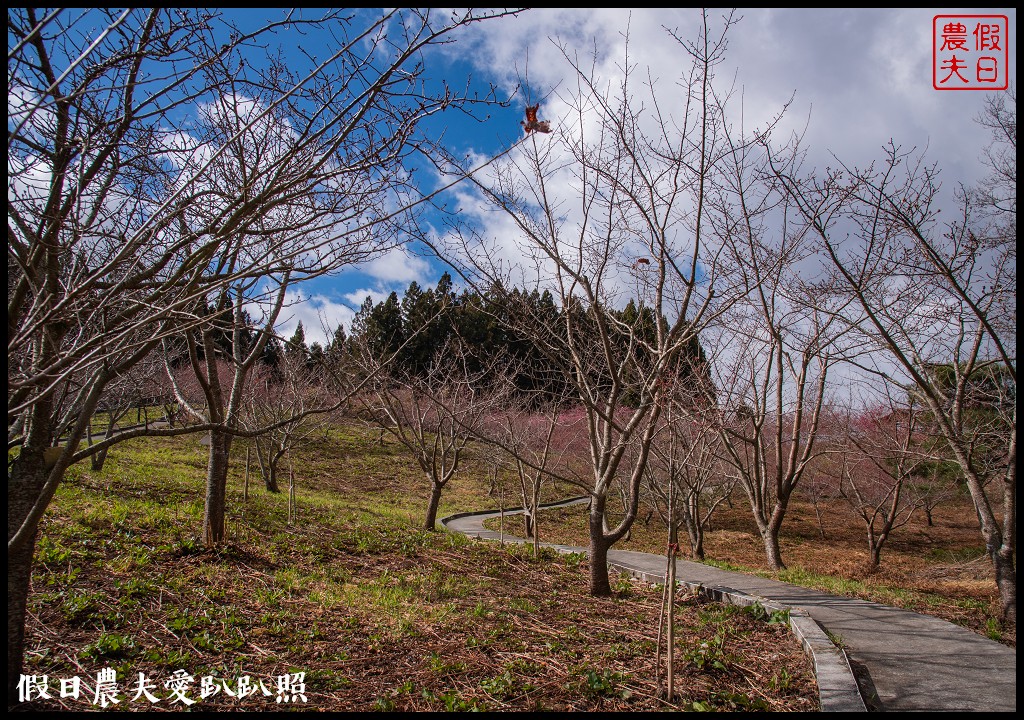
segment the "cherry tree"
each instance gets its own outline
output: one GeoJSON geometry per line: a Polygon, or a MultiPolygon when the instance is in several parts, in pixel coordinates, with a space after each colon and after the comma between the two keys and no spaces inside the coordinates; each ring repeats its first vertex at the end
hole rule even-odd
{"type": "Polygon", "coordinates": [[[669,530],[669,546],[677,544],[678,530],[686,531],[692,557],[704,561],[704,537],[715,511],[731,494],[735,486],[735,478],[728,473],[721,459],[722,453],[715,420],[715,398],[712,389],[705,383],[690,387],[677,387],[667,396],[663,424],[652,447],[652,457],[648,467],[647,498],[669,530]]]}
{"type": "MultiPolygon", "coordinates": [[[[515,152],[499,159],[488,176],[474,175],[475,198],[467,198],[464,214],[492,218],[495,207],[510,224],[499,241],[470,221],[450,232],[443,250],[469,282],[480,288],[510,287],[530,277],[541,290],[549,290],[559,311],[555,319],[521,308],[498,319],[529,340],[551,364],[586,415],[590,462],[589,477],[576,479],[591,498],[589,517],[590,591],[597,595],[611,594],[606,556],[610,547],[626,536],[636,517],[643,478],[661,416],[664,381],[678,366],[679,357],[696,352],[698,335],[745,292],[744,279],[724,246],[721,230],[710,221],[713,194],[736,196],[736,189],[718,181],[732,154],[753,141],[728,141],[727,99],[713,90],[714,72],[724,57],[730,17],[716,29],[706,18],[693,40],[678,38],[684,64],[677,83],[664,90],[630,60],[628,45],[619,78],[610,83],[596,69],[604,58],[595,56],[588,65],[566,48],[562,51],[569,82],[554,92],[559,118],[550,121],[551,133],[529,133],[515,152]],[[625,511],[609,526],[607,509],[621,487],[625,511]],[[633,313],[622,309],[633,298],[633,313]]],[[[452,172],[464,171],[453,161],[452,172]]]]}
{"type": "Polygon", "coordinates": [[[921,410],[911,402],[904,405],[891,400],[888,404],[868,408],[846,419],[846,446],[842,451],[839,493],[864,524],[871,568],[879,567],[881,552],[894,530],[908,523],[918,506],[908,491],[912,480],[928,457],[920,446],[921,410]]]}
{"type": "Polygon", "coordinates": [[[443,491],[460,470],[469,445],[479,434],[481,423],[491,407],[502,403],[483,383],[490,369],[474,370],[470,368],[466,351],[455,338],[436,350],[424,376],[412,374],[393,364],[393,357],[383,359],[363,348],[361,364],[368,380],[365,389],[353,394],[353,401],[363,418],[394,438],[411,453],[429,484],[429,493],[423,527],[427,530],[435,530],[438,509],[443,491]]]}

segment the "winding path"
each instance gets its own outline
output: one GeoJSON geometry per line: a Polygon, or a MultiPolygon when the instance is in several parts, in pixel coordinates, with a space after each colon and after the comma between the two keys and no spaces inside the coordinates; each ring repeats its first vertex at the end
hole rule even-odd
{"type": "MultiPolygon", "coordinates": [[[[941,619],[854,598],[847,598],[741,573],[722,570],[691,561],[677,559],[677,578],[689,587],[699,588],[726,602],[749,604],[757,600],[767,607],[780,606],[791,609],[791,626],[814,662],[823,711],[941,711],[1016,712],[1016,650],[941,619]],[[845,655],[827,637],[840,637],[845,655]]],[[[664,582],[666,556],[611,549],[608,564],[651,582],[664,582]]],[[[498,540],[499,533],[485,529],[484,520],[501,515],[498,511],[453,514],[439,522],[448,530],[483,539],[498,540]]],[[[587,553],[587,548],[544,543],[560,552],[587,553]]],[[[589,502],[585,497],[544,505],[549,508],[589,502]]],[[[528,542],[506,534],[504,541],[528,542]]],[[[521,513],[522,509],[505,511],[505,515],[521,513]]]]}

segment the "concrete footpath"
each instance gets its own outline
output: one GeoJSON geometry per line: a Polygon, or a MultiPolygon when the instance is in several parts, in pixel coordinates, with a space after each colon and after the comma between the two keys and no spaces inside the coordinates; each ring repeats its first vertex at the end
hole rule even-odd
{"type": "MultiPolygon", "coordinates": [[[[847,598],[741,573],[722,570],[680,558],[677,563],[677,579],[692,588],[699,588],[721,601],[747,605],[757,601],[769,608],[782,607],[791,609],[791,626],[814,663],[823,711],[1016,711],[1016,650],[941,619],[854,598],[847,598]],[[840,638],[845,653],[829,640],[828,635],[840,638]]],[[[609,565],[651,582],[664,581],[666,556],[629,551],[610,550],[609,565]]],[[[484,528],[484,521],[500,514],[496,511],[476,513],[462,513],[440,520],[445,529],[483,539],[498,540],[498,533],[484,528]]],[[[586,548],[544,543],[560,552],[587,552],[586,548]]],[[[584,497],[545,506],[552,507],[589,502],[584,497]]],[[[504,541],[526,542],[506,534],[504,541]]],[[[516,514],[522,510],[506,510],[505,515],[516,514]]]]}

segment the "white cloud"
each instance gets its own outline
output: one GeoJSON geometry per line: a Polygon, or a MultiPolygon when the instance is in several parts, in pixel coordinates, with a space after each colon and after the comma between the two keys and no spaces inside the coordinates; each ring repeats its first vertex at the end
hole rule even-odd
{"type": "Polygon", "coordinates": [[[429,278],[434,274],[431,265],[425,258],[413,255],[404,247],[392,249],[383,255],[361,265],[357,269],[386,284],[402,284],[407,285],[414,280],[422,285],[429,283],[429,278]]]}
{"type": "Polygon", "coordinates": [[[359,289],[344,295],[345,300],[353,307],[359,308],[368,296],[371,298],[371,302],[375,305],[386,300],[391,292],[378,289],[359,289]]]}
{"type": "Polygon", "coordinates": [[[319,294],[307,295],[300,292],[288,292],[286,298],[286,308],[282,311],[280,319],[275,329],[280,337],[289,338],[293,333],[301,320],[307,345],[315,343],[325,346],[329,343],[338,325],[343,324],[347,332],[350,328],[356,310],[350,304],[319,294]]]}
{"type": "MultiPolygon", "coordinates": [[[[727,51],[715,69],[714,86],[720,96],[733,92],[729,118],[733,133],[749,133],[769,120],[794,98],[772,139],[778,142],[803,133],[807,170],[837,167],[837,161],[861,169],[884,158],[883,148],[891,140],[905,150],[927,151],[926,161],[938,163],[946,201],[957,184],[973,185],[986,171],[978,159],[989,138],[976,121],[988,93],[935,91],[931,77],[933,16],[943,11],[923,9],[760,9],[739,10],[742,20],[729,31],[727,51]]],[[[598,88],[615,93],[629,68],[635,102],[643,101],[649,113],[655,106],[644,84],[656,83],[657,110],[678,120],[685,89],[675,85],[690,66],[684,47],[666,28],[685,41],[692,39],[702,25],[700,10],[552,9],[533,9],[513,20],[481,25],[472,56],[489,79],[504,69],[505,90],[520,89],[514,101],[520,112],[524,104],[540,102],[540,118],[551,121],[557,130],[553,137],[533,137],[506,156],[511,162],[522,161],[522,150],[536,142],[551,143],[560,131],[593,136],[598,111],[573,112],[572,96],[580,91],[573,65],[599,79],[598,88]]],[[[456,193],[461,216],[475,223],[493,259],[528,276],[536,265],[522,246],[523,232],[505,215],[465,184],[456,193]]],[[[556,199],[558,211],[569,234],[583,223],[578,180],[555,162],[544,175],[547,197],[556,199]]],[[[1015,11],[978,9],[970,14],[1008,14],[1011,37],[1016,34],[1015,11]]],[[[798,277],[810,281],[817,270],[812,258],[801,264],[798,277]]],[[[721,27],[721,10],[709,12],[713,33],[721,27]]],[[[620,275],[611,281],[622,292],[629,292],[628,279],[620,275]]],[[[1015,78],[1015,57],[1011,55],[1009,77],[1015,78]]]]}
{"type": "MultiPolygon", "coordinates": [[[[890,137],[906,146],[926,147],[956,180],[974,181],[982,170],[976,159],[980,152],[979,133],[975,119],[988,92],[934,91],[931,76],[933,17],[940,11],[927,9],[793,9],[760,8],[738,10],[739,21],[728,33],[728,48],[716,72],[716,86],[720,92],[733,85],[744,97],[744,124],[749,129],[769,118],[796,92],[784,128],[801,131],[810,115],[808,134],[811,165],[835,165],[830,152],[852,164],[865,165],[877,156],[890,137]]],[[[489,74],[502,67],[507,90],[528,79],[531,97],[517,100],[542,101],[542,114],[560,117],[559,97],[576,87],[560,47],[589,70],[594,47],[601,53],[593,69],[614,87],[624,68],[625,30],[629,30],[629,64],[639,81],[650,67],[654,80],[669,84],[688,63],[683,46],[666,31],[666,27],[685,40],[691,39],[702,22],[699,9],[591,9],[541,8],[528,11],[514,20],[481,24],[473,56],[489,74]]],[[[1011,37],[1016,33],[1014,9],[974,9],[970,13],[1008,15],[1011,37]]],[[[708,11],[712,28],[720,28],[723,11],[708,11]]],[[[1011,52],[1009,77],[1016,78],[1016,58],[1011,52]]]]}

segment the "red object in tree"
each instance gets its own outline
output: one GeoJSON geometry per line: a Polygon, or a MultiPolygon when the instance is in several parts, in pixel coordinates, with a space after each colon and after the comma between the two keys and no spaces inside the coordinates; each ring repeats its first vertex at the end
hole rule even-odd
{"type": "Polygon", "coordinates": [[[538,121],[537,114],[539,107],[539,105],[529,105],[525,107],[526,122],[520,122],[526,133],[534,131],[546,133],[550,133],[551,130],[549,121],[538,121]]]}

